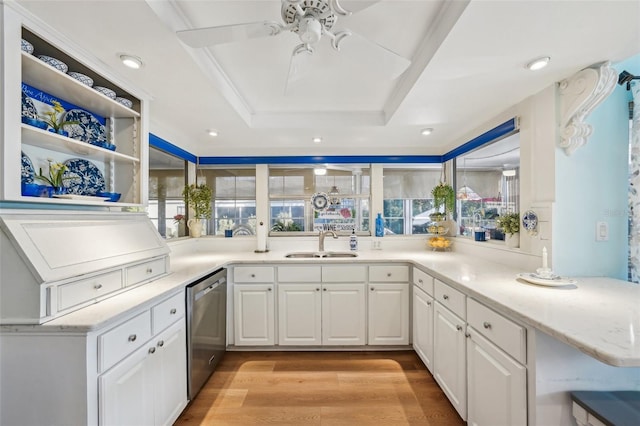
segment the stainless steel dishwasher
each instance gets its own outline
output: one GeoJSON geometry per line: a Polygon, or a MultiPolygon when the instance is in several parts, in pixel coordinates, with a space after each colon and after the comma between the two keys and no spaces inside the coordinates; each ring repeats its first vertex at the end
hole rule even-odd
{"type": "Polygon", "coordinates": [[[186,293],[187,335],[188,399],[192,401],[213,372],[217,365],[223,357],[226,350],[226,314],[227,298],[226,269],[221,269],[187,286],[186,293]]]}

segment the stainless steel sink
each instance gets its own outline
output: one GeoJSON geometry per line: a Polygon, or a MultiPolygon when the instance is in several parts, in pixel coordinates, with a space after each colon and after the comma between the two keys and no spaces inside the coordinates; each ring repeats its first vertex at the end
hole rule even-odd
{"type": "Polygon", "coordinates": [[[287,258],[350,258],[357,257],[357,253],[349,252],[292,252],[294,253],[289,253],[284,256],[287,258]]]}

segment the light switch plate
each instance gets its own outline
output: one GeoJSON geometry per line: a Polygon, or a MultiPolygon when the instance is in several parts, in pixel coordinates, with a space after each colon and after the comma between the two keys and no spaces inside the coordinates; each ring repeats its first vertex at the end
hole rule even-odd
{"type": "Polygon", "coordinates": [[[609,239],[609,227],[607,222],[600,221],[602,222],[597,222],[596,227],[596,241],[608,241],[609,239]]]}

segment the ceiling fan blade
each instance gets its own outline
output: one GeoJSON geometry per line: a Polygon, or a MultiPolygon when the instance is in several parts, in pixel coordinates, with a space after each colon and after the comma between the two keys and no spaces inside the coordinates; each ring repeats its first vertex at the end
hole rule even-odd
{"type": "Polygon", "coordinates": [[[293,51],[290,63],[289,71],[285,88],[285,95],[292,89],[313,69],[311,61],[314,49],[310,45],[304,44],[299,44],[293,51]]]}
{"type": "Polygon", "coordinates": [[[411,64],[410,60],[387,48],[369,39],[351,31],[345,31],[351,35],[340,38],[338,48],[340,53],[348,56],[362,58],[362,62],[359,65],[367,67],[368,72],[381,74],[388,77],[393,80],[399,77],[411,64]]]}
{"type": "Polygon", "coordinates": [[[245,23],[220,26],[178,31],[176,33],[179,39],[191,47],[198,48],[227,43],[231,43],[253,38],[258,38],[277,35],[282,31],[283,25],[273,21],[263,21],[259,22],[245,23]]]}
{"type": "Polygon", "coordinates": [[[369,7],[381,1],[382,0],[331,0],[331,5],[333,10],[337,13],[344,16],[356,13],[369,7]]]}

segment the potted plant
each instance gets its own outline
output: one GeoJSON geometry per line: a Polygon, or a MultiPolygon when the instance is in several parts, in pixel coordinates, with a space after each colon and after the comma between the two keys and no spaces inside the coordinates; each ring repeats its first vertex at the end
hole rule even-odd
{"type": "Polygon", "coordinates": [[[212,199],[212,191],[210,187],[205,184],[191,184],[185,186],[182,194],[186,203],[194,212],[194,218],[190,219],[187,223],[192,237],[200,237],[202,232],[202,223],[201,219],[210,219],[212,214],[212,207],[211,203],[212,199]]]}
{"type": "Polygon", "coordinates": [[[457,226],[452,216],[455,209],[456,198],[456,194],[452,186],[442,182],[441,182],[433,188],[431,193],[433,197],[434,208],[436,212],[429,216],[434,222],[443,222],[443,224],[448,230],[446,235],[455,235],[457,226]]]}
{"type": "Polygon", "coordinates": [[[507,246],[511,248],[515,248],[519,247],[519,236],[520,220],[519,213],[507,213],[496,218],[496,224],[499,229],[502,229],[505,234],[505,242],[507,246]]]}
{"type": "Polygon", "coordinates": [[[78,124],[80,121],[67,121],[63,120],[62,115],[65,111],[59,101],[53,99],[51,109],[45,112],[41,117],[51,128],[50,132],[51,131],[55,133],[60,134],[64,136],[68,136],[68,133],[64,130],[64,126],[69,125],[78,124]]]}

